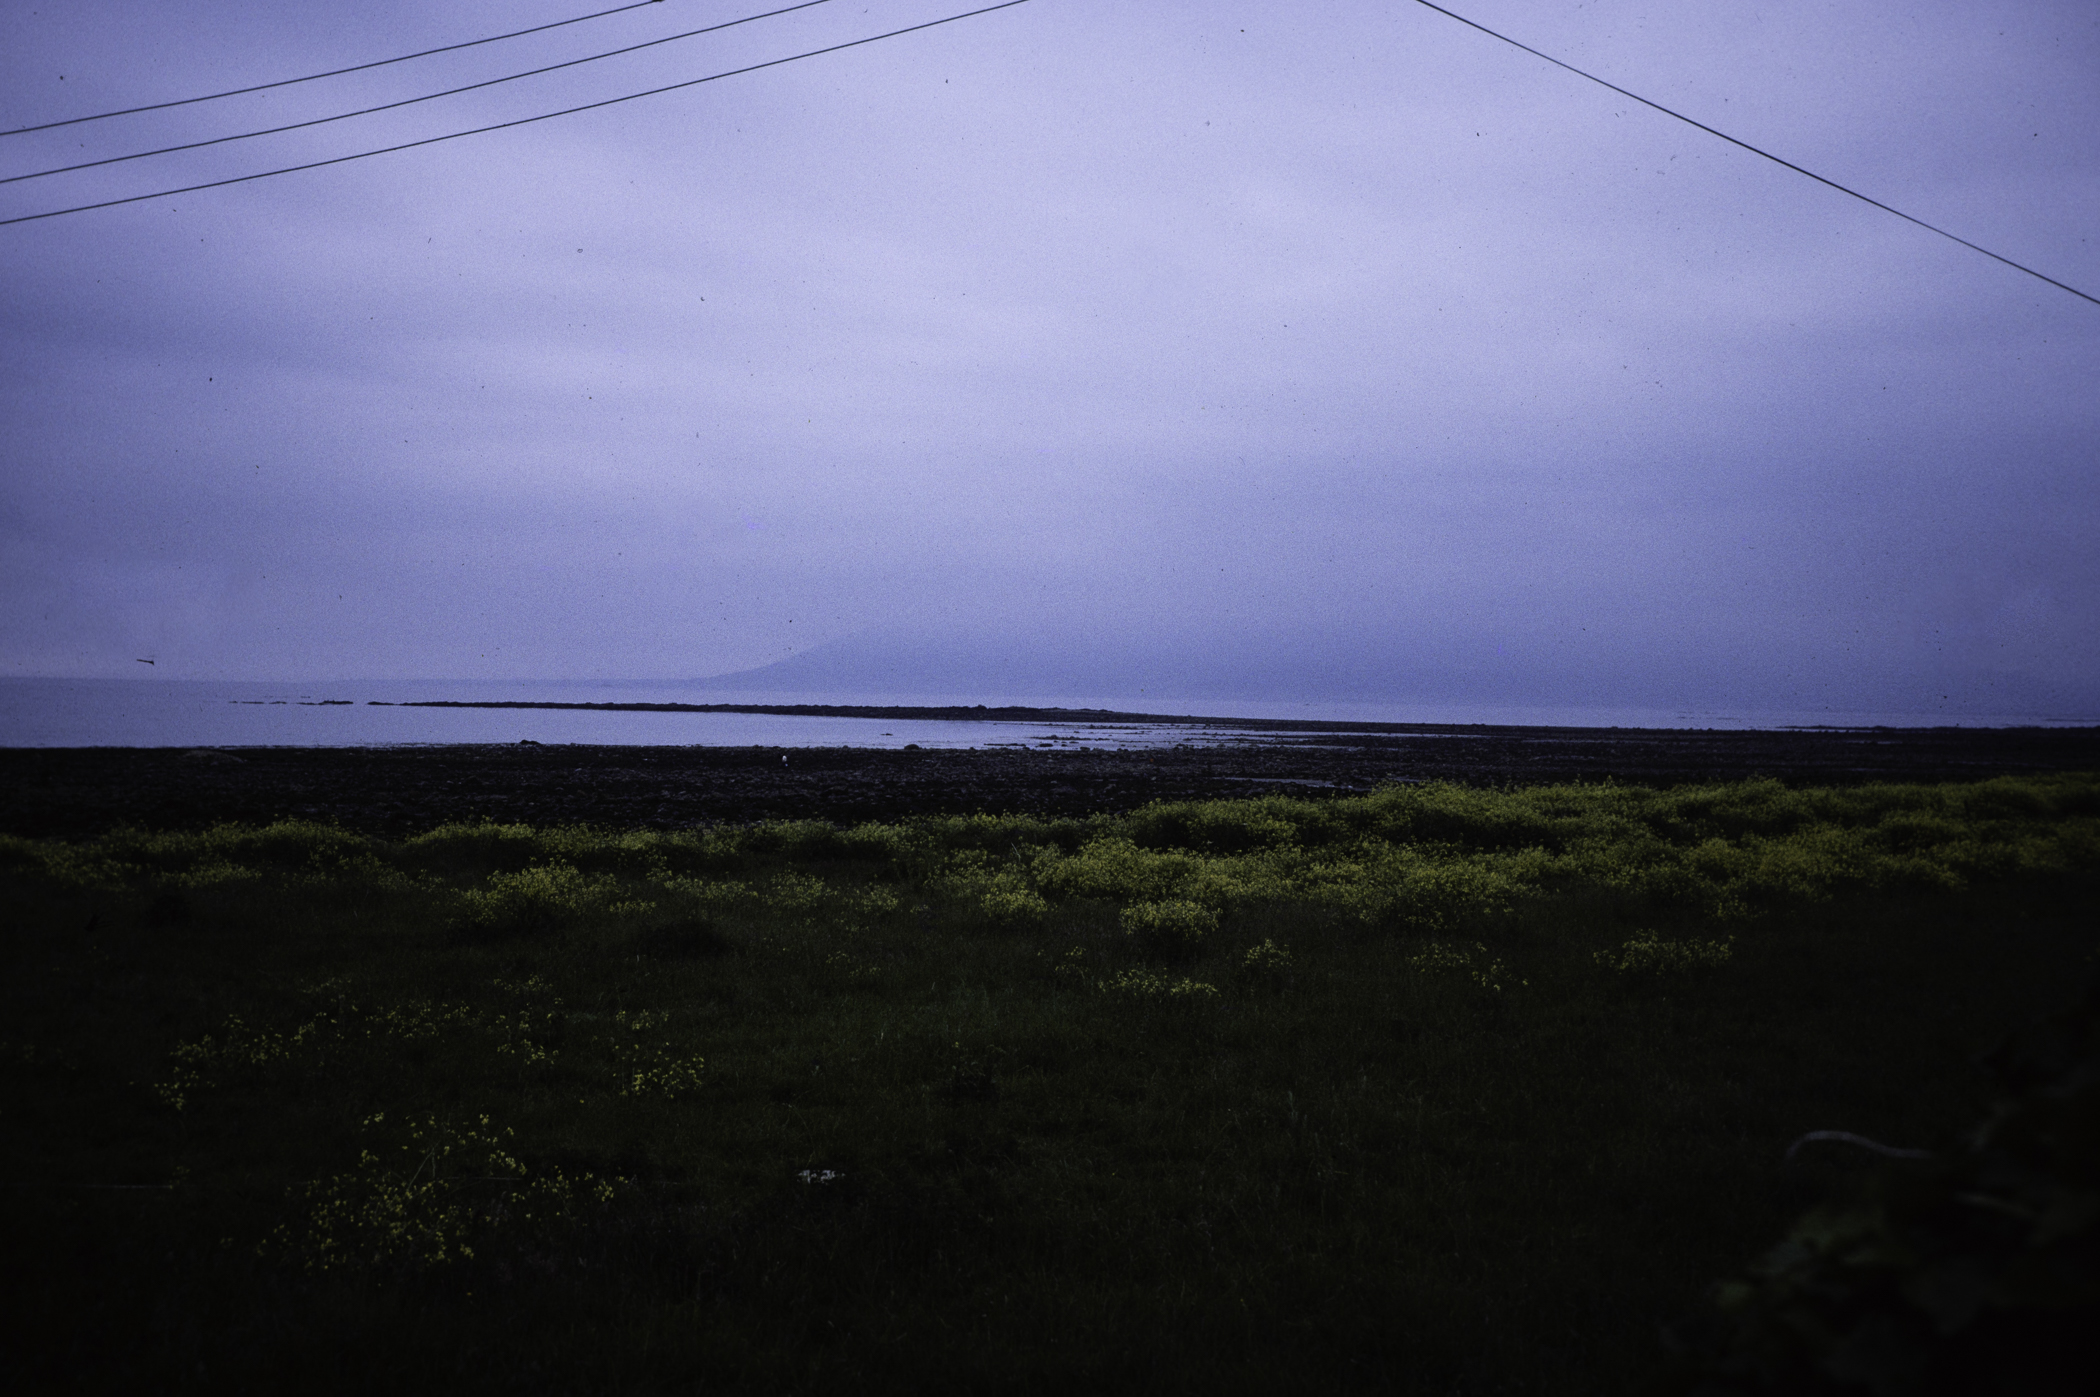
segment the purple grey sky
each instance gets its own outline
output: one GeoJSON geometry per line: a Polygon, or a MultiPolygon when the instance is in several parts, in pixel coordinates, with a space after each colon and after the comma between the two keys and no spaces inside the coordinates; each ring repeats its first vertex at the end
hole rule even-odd
{"type": "MultiPolygon", "coordinates": [[[[1570,75],[1416,4],[1033,2],[935,30],[552,122],[221,189],[0,228],[0,674],[171,677],[690,678],[761,666],[798,654],[917,656],[951,682],[987,655],[1082,693],[1148,673],[1158,687],[1397,698],[1448,691],[1524,702],[1782,698],[1891,709],[2100,700],[2100,309],[1570,75]]],[[[2093,294],[2100,294],[2100,11],[2088,0],[1699,4],[1461,0],[1460,13],[2093,294]]],[[[0,11],[0,126],[11,127],[288,77],[581,14],[615,0],[355,4],[17,0],[0,11]]],[[[794,15],[388,115],[0,187],[0,218],[295,164],[679,81],[969,9],[968,0],[842,0],[794,15]]],[[[718,0],[665,3],[505,44],[251,96],[0,140],[4,175],[389,101],[753,13],[718,0]]]]}

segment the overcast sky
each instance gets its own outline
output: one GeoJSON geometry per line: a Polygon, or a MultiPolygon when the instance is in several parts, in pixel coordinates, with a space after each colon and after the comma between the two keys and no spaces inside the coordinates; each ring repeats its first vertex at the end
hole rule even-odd
{"type": "MultiPolygon", "coordinates": [[[[1945,696],[2100,695],[2100,308],[1607,91],[1417,4],[1032,2],[912,35],[534,125],[254,182],[0,228],[0,674],[244,677],[703,677],[807,652],[1024,656],[1111,684],[1138,656],[1195,684],[1402,695],[1456,685],[1514,701],[1789,695],[1866,707],[1928,707],[1945,696]]],[[[1654,4],[1620,0],[1458,0],[1459,13],[2065,282],[2100,296],[2100,11],[2088,0],[1654,4]]],[[[296,76],[587,13],[593,0],[316,5],[257,0],[14,0],[0,10],[0,126],[15,127],[296,76]]],[[[387,114],[0,187],[0,218],[199,183],[595,101],[943,17],[968,0],[835,0],[795,14],[387,114]]],[[[410,97],[755,13],[717,0],[671,0],[549,33],[271,92],[0,139],[0,174],[17,174],[410,97]]]]}

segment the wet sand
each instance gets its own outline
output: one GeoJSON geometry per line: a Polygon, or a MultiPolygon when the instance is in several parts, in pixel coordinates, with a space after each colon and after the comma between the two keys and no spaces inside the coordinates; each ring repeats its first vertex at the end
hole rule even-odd
{"type": "MultiPolygon", "coordinates": [[[[846,823],[919,814],[1023,811],[1072,815],[1128,809],[1151,801],[1278,792],[1317,797],[1366,791],[1384,782],[1450,781],[1499,787],[1579,780],[1666,785],[1767,775],[1795,786],[1978,779],[2003,774],[2100,769],[2100,729],[1898,729],[1768,732],[1259,723],[1240,721],[1262,740],[1232,745],[1119,751],[1077,750],[1069,742],[1029,749],[950,750],[494,745],[370,748],[0,749],[0,831],[27,836],[87,837],[125,824],[165,830],[290,816],[326,820],[367,833],[399,835],[462,819],[674,828],[775,818],[814,818],[846,823]]],[[[997,710],[956,710],[983,717],[1013,717],[997,710]]],[[[908,710],[914,715],[953,717],[950,710],[908,710]]],[[[1213,729],[1228,720],[1190,720],[1213,729]]]]}

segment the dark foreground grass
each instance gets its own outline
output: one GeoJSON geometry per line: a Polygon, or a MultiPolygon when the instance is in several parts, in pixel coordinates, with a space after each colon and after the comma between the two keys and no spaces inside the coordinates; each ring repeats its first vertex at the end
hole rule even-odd
{"type": "Polygon", "coordinates": [[[11,1286],[4,1340],[16,1368],[51,1390],[1629,1392],[1663,1365],[1660,1329],[1697,1329],[1714,1280],[1737,1273],[1860,1162],[1827,1144],[1780,1168],[1790,1140],[1839,1128],[1900,1145],[1951,1148],[1990,1096],[1976,1053],[2073,997],[2094,966],[2090,908],[2100,880],[2100,779],[1792,792],[1769,782],[1687,789],[1389,790],[1360,800],[1208,802],[1086,820],[952,819],[838,830],[812,822],[678,836],[454,825],[396,844],[308,825],[0,845],[8,908],[0,1207],[11,1286]]]}

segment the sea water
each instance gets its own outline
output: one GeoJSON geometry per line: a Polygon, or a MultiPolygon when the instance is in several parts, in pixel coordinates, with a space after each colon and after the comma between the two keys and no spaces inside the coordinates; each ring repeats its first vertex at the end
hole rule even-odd
{"type": "Polygon", "coordinates": [[[1204,726],[1193,717],[1168,723],[1110,722],[1078,712],[1058,722],[949,721],[731,713],[675,713],[401,707],[418,701],[1023,707],[1294,721],[1668,729],[1777,729],[1807,727],[2082,726],[2096,722],[2096,715],[2002,715],[1665,709],[1169,699],[1151,695],[857,695],[724,691],[691,684],[557,681],[321,681],[291,682],[0,678],[0,747],[86,747],[368,746],[405,744],[504,743],[896,748],[1093,747],[1126,748],[1272,740],[1278,735],[1204,726]]]}

